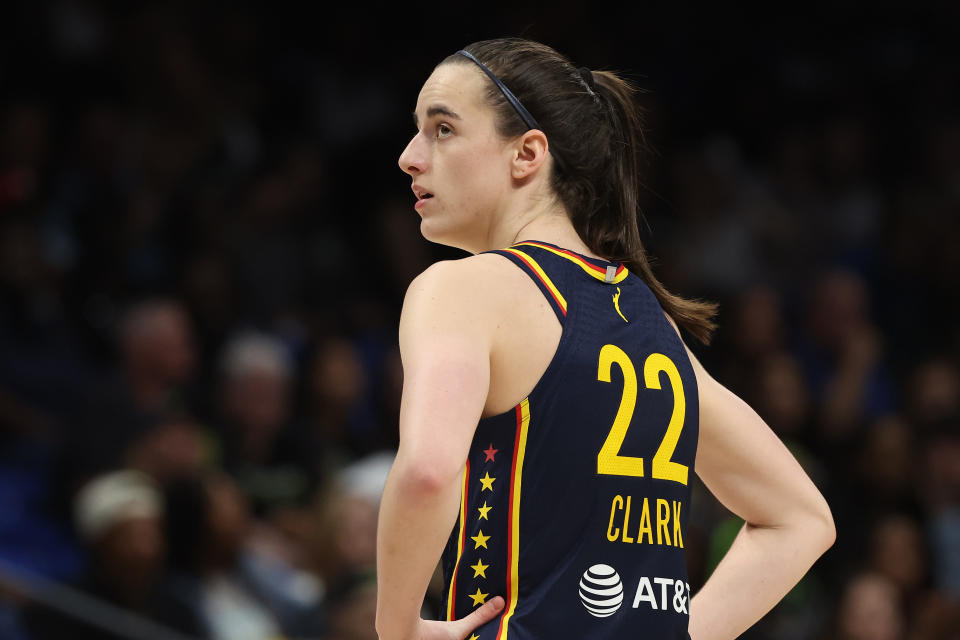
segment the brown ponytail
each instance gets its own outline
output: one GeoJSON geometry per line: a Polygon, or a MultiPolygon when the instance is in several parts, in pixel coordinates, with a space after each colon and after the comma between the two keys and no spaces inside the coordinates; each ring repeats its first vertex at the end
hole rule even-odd
{"type": "Polygon", "coordinates": [[[655,276],[640,237],[638,224],[640,179],[639,153],[646,148],[640,111],[634,100],[635,89],[630,83],[609,71],[593,72],[595,85],[608,104],[614,121],[614,131],[621,132],[622,137],[614,142],[612,164],[608,179],[612,182],[607,193],[612,197],[619,195],[617,206],[609,207],[609,216],[602,228],[578,227],[574,218],[575,228],[585,242],[592,250],[613,260],[623,262],[643,279],[657,298],[664,310],[682,327],[704,344],[708,344],[716,325],[713,319],[717,312],[717,304],[708,302],[686,299],[671,293],[655,276]]]}
{"type": "MultiPolygon", "coordinates": [[[[592,251],[613,261],[622,262],[645,281],[666,313],[680,326],[704,344],[708,344],[715,326],[716,304],[697,300],[689,300],[670,293],[654,275],[639,233],[640,154],[646,150],[641,112],[634,100],[635,89],[629,82],[608,71],[592,71],[592,79],[551,48],[535,42],[512,38],[477,42],[465,48],[498,76],[542,126],[554,153],[562,159],[562,171],[555,162],[551,183],[580,237],[592,251]]],[[[486,97],[495,111],[498,132],[507,139],[526,132],[526,126],[495,85],[491,83],[486,97]]],[[[453,54],[442,63],[472,64],[466,57],[453,54]]]]}

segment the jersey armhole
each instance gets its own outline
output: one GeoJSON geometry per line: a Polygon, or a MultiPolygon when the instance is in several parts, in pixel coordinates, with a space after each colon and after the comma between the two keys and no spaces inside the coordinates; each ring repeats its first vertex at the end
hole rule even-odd
{"type": "Polygon", "coordinates": [[[561,292],[536,260],[526,252],[513,248],[486,251],[482,253],[494,253],[505,257],[515,264],[529,276],[538,287],[554,311],[561,325],[564,325],[567,312],[567,302],[561,292]]]}

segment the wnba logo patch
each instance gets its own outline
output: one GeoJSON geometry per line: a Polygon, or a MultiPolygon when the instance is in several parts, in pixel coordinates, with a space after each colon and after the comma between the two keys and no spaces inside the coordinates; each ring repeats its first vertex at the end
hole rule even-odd
{"type": "Polygon", "coordinates": [[[624,589],[620,576],[613,568],[605,564],[597,564],[590,567],[583,575],[579,585],[579,593],[581,601],[588,612],[595,617],[607,617],[615,613],[622,605],[624,598],[624,589]]]}

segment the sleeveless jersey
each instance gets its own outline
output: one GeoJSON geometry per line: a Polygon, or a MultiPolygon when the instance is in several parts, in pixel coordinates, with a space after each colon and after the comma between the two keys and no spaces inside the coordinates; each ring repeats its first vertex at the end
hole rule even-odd
{"type": "Polygon", "coordinates": [[[494,596],[502,595],[507,603],[501,615],[474,631],[467,640],[687,639],[690,595],[684,558],[692,479],[698,436],[698,395],[694,372],[683,345],[646,283],[620,264],[589,258],[545,242],[525,241],[494,252],[514,262],[532,278],[552,306],[563,328],[555,355],[531,393],[515,409],[479,421],[464,470],[459,517],[442,557],[445,583],[442,616],[448,620],[460,619],[494,596]]]}

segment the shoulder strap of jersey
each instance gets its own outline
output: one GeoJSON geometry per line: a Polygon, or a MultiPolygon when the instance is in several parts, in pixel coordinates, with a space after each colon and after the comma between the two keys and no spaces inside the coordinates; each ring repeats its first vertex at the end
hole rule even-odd
{"type": "Polygon", "coordinates": [[[525,247],[535,247],[565,259],[578,266],[590,277],[607,284],[618,284],[628,277],[628,271],[622,263],[615,266],[602,267],[590,262],[580,255],[570,251],[545,242],[537,241],[522,241],[511,246],[515,249],[525,250],[525,247]]]}
{"type": "Polygon", "coordinates": [[[561,324],[565,322],[567,311],[567,302],[560,290],[537,259],[533,256],[532,252],[516,246],[502,249],[492,250],[485,252],[499,254],[509,259],[527,273],[540,289],[545,297],[551,305],[561,324]]]}

